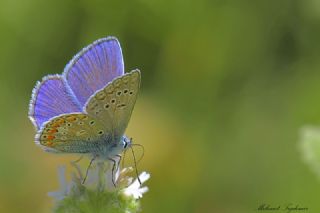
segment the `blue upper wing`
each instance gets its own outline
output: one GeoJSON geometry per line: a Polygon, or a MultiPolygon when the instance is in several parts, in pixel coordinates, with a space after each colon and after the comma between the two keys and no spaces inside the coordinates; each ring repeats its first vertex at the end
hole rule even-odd
{"type": "Polygon", "coordinates": [[[60,75],[52,75],[50,76],[45,76],[41,83],[40,81],[36,86],[33,91],[32,97],[30,102],[29,111],[29,117],[36,127],[39,129],[43,123],[47,121],[51,118],[64,113],[79,112],[83,111],[81,107],[77,100],[72,94],[66,83],[60,75]]]}
{"type": "Polygon", "coordinates": [[[117,39],[113,37],[107,37],[96,41],[92,44],[88,46],[78,53],[69,63],[66,67],[63,75],[79,102],[82,108],[90,96],[105,86],[109,82],[115,78],[124,74],[124,66],[121,48],[119,43],[117,39]]]}
{"type": "Polygon", "coordinates": [[[30,102],[29,113],[29,117],[38,129],[42,126],[42,124],[51,118],[62,114],[76,112],[82,112],[84,105],[92,94],[104,87],[115,78],[124,74],[124,67],[122,53],[120,45],[117,39],[113,37],[107,37],[96,41],[82,50],[69,62],[65,68],[63,75],[52,75],[44,78],[41,83],[39,82],[33,91],[32,98],[30,102]]]}

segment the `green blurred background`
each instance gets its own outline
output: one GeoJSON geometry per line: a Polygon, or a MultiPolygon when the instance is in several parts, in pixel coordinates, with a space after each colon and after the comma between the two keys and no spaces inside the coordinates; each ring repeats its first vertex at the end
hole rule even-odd
{"type": "Polygon", "coordinates": [[[290,203],[310,208],[308,212],[320,212],[319,200],[320,184],[319,180],[303,161],[298,145],[299,129],[303,124],[320,124],[320,3],[316,0],[272,0],[266,1],[244,0],[169,0],[162,1],[148,0],[93,0],[89,1],[63,0],[48,1],[38,0],[0,0],[0,138],[0,212],[49,212],[53,201],[45,194],[58,188],[57,166],[75,160],[76,156],[55,155],[44,152],[33,143],[34,129],[27,117],[29,100],[36,81],[48,74],[61,73],[66,63],[82,48],[96,39],[110,35],[118,37],[123,49],[126,71],[137,68],[142,70],[142,89],[127,132],[136,142],[145,145],[145,155],[138,169],[148,171],[153,175],[147,184],[150,190],[142,200],[143,212],[194,212],[239,213],[256,212],[259,205],[264,203],[276,206],[290,203]]]}

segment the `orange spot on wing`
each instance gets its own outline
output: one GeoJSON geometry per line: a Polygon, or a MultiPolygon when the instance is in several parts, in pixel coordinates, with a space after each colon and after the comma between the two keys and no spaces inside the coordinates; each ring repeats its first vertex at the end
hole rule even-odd
{"type": "Polygon", "coordinates": [[[47,133],[52,134],[58,132],[58,130],[56,129],[50,129],[52,130],[48,130],[47,133]]]}
{"type": "Polygon", "coordinates": [[[60,123],[55,122],[55,124],[54,122],[51,126],[54,128],[60,127],[60,123]]]}
{"type": "Polygon", "coordinates": [[[70,122],[75,121],[78,119],[74,116],[69,116],[65,119],[70,122]]]}
{"type": "Polygon", "coordinates": [[[47,140],[52,140],[56,137],[52,135],[48,135],[47,138],[47,140]]]}
{"type": "Polygon", "coordinates": [[[57,120],[57,123],[62,124],[64,123],[64,119],[61,119],[57,120]]]}

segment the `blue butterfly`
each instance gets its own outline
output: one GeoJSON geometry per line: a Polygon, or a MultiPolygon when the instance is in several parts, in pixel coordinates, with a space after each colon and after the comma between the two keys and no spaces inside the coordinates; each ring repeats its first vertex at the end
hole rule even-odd
{"type": "Polygon", "coordinates": [[[139,70],[134,70],[128,73],[124,73],[124,66],[122,53],[120,45],[118,41],[115,37],[106,37],[98,40],[86,47],[76,55],[67,65],[61,75],[49,75],[43,78],[42,82],[38,82],[32,93],[29,109],[29,117],[38,131],[34,141],[46,151],[62,153],[84,153],[93,155],[93,158],[111,159],[118,155],[131,145],[131,141],[124,134],[133,110],[138,94],[141,79],[139,70]]]}

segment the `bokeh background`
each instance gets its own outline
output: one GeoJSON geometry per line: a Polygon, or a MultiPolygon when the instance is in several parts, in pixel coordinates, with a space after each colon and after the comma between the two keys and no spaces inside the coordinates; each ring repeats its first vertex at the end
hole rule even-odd
{"type": "Polygon", "coordinates": [[[61,73],[66,63],[82,48],[96,39],[110,35],[118,37],[123,49],[126,71],[137,68],[142,70],[142,89],[126,134],[145,147],[145,155],[138,168],[149,171],[153,176],[147,184],[150,190],[142,200],[143,212],[192,212],[241,213],[256,212],[260,204],[268,204],[274,206],[292,204],[309,208],[309,212],[320,212],[320,183],[318,178],[303,161],[298,144],[300,126],[307,124],[320,124],[320,3],[316,0],[274,0],[264,1],[246,0],[242,1],[232,0],[166,0],[162,1],[148,0],[107,1],[103,0],[57,0],[53,1],[31,0],[0,0],[0,202],[0,212],[49,212],[53,201],[45,194],[58,188],[57,167],[77,158],[76,156],[55,155],[44,152],[33,143],[34,129],[27,116],[29,100],[36,81],[48,74],[61,73]]]}

